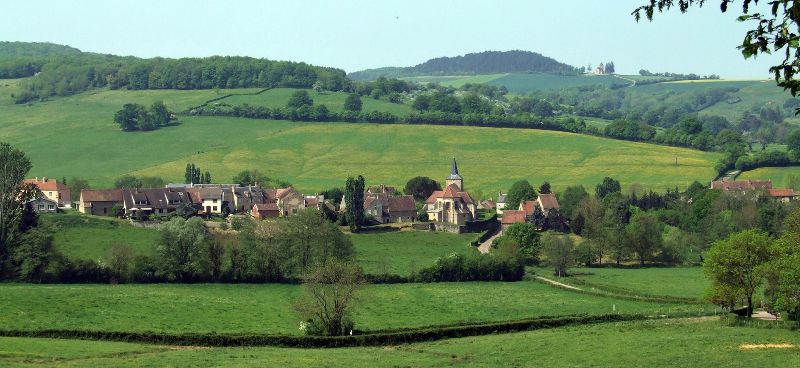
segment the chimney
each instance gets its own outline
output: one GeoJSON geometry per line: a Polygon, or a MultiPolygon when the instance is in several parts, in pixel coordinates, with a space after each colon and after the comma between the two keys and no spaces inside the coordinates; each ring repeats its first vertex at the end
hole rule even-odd
{"type": "Polygon", "coordinates": [[[43,177],[42,181],[43,179],[43,182],[47,182],[48,180],[48,178],[47,177],[43,177]]]}

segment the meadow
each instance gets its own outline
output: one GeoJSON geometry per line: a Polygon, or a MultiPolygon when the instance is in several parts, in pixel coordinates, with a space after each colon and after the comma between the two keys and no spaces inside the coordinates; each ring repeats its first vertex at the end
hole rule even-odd
{"type": "Polygon", "coordinates": [[[501,86],[505,86],[510,93],[521,94],[525,94],[533,91],[548,90],[552,90],[584,86],[601,85],[611,85],[616,84],[627,85],[631,83],[624,79],[611,75],[592,75],[562,76],[551,74],[509,74],[502,77],[493,79],[486,83],[490,85],[501,86]]]}
{"type": "Polygon", "coordinates": [[[786,188],[793,187],[796,189],[800,189],[800,167],[766,167],[742,172],[737,178],[737,180],[772,180],[774,188],[786,188]]]}
{"type": "Polygon", "coordinates": [[[510,75],[506,73],[502,73],[500,74],[468,75],[444,76],[424,76],[404,77],[400,79],[412,82],[421,83],[437,83],[444,86],[459,88],[467,83],[476,84],[488,83],[492,81],[510,75]]]}
{"type": "Polygon", "coordinates": [[[537,268],[535,273],[581,288],[591,290],[593,286],[599,289],[636,295],[661,296],[702,299],[709,284],[707,279],[703,273],[702,267],[639,268],[585,267],[575,267],[568,271],[575,276],[560,278],[552,277],[552,269],[537,268]],[[585,286],[581,281],[586,282],[585,286]]]}
{"type": "Polygon", "coordinates": [[[793,367],[800,365],[800,335],[786,329],[768,329],[756,326],[744,327],[731,327],[713,318],[624,322],[548,329],[516,333],[463,338],[387,347],[320,349],[297,349],[266,347],[239,347],[223,348],[179,347],[113,342],[21,338],[0,338],[0,365],[12,367],[53,366],[131,367],[136,366],[184,366],[188,365],[241,367],[260,366],[302,367],[324,365],[330,367],[438,367],[446,366],[513,367],[569,366],[684,367],[793,367]],[[788,348],[759,348],[758,344],[783,344],[788,348]],[[745,345],[757,345],[748,350],[745,345]]]}
{"type": "Polygon", "coordinates": [[[121,132],[111,117],[125,102],[149,103],[162,99],[173,111],[181,111],[229,91],[98,91],[27,105],[0,105],[0,137],[24,150],[34,165],[29,176],[76,177],[88,179],[93,187],[109,187],[120,175],[160,176],[169,181],[181,181],[187,163],[192,162],[211,173],[214,182],[227,182],[241,170],[256,169],[291,183],[302,192],[311,193],[342,185],[347,176],[363,174],[370,185],[383,183],[402,187],[408,179],[420,175],[442,180],[448,172],[451,158],[457,156],[466,187],[476,198],[495,197],[498,191],[506,191],[515,180],[525,179],[538,184],[548,179],[556,190],[579,183],[592,188],[606,176],[613,176],[625,185],[639,183],[658,192],[670,187],[684,187],[694,180],[707,181],[714,176],[713,166],[720,154],[551,131],[443,126],[425,126],[325,123],[306,123],[219,117],[180,117],[179,124],[149,132],[121,132]]]}
{"type": "Polygon", "coordinates": [[[351,234],[350,236],[356,251],[356,260],[363,267],[365,272],[371,274],[385,274],[408,275],[412,272],[424,267],[432,265],[437,258],[454,253],[466,254],[472,247],[468,244],[475,238],[475,234],[454,234],[442,232],[392,231],[394,232],[382,232],[351,234]]]}
{"type": "MultiPolygon", "coordinates": [[[[408,275],[415,270],[432,265],[437,258],[454,253],[464,254],[470,250],[469,242],[474,239],[475,234],[455,234],[439,232],[391,231],[389,232],[371,232],[356,234],[349,234],[356,252],[356,260],[364,269],[366,273],[374,274],[385,273],[401,275],[408,275]]],[[[115,245],[126,245],[131,247],[135,254],[152,255],[155,243],[160,235],[156,229],[136,228],[124,220],[82,215],[74,212],[67,214],[47,214],[42,216],[42,222],[53,228],[54,244],[57,249],[70,258],[77,259],[105,260],[111,248],[115,245]]]]}
{"type": "MultiPolygon", "coordinates": [[[[234,95],[214,102],[225,103],[235,106],[246,104],[253,106],[265,106],[271,108],[281,108],[286,107],[291,95],[295,92],[302,89],[292,88],[274,88],[255,95],[234,95]]],[[[373,111],[389,112],[397,116],[404,116],[413,111],[409,105],[393,103],[384,100],[374,99],[370,97],[362,97],[362,111],[366,112],[373,111]]],[[[339,112],[344,111],[344,103],[349,93],[341,92],[318,92],[313,90],[303,89],[308,92],[315,105],[324,104],[330,111],[339,112]]]]}
{"type": "MultiPolygon", "coordinates": [[[[0,283],[0,329],[40,330],[45,329],[67,329],[113,331],[136,331],[222,333],[300,334],[298,318],[293,311],[292,300],[300,293],[300,286],[280,284],[160,284],[138,285],[44,285],[0,283]]],[[[353,312],[356,328],[369,331],[471,322],[500,321],[534,317],[579,314],[607,314],[611,313],[661,315],[709,312],[716,310],[713,306],[638,301],[576,293],[533,281],[522,281],[513,283],[485,282],[368,285],[362,291],[353,312]]]]}

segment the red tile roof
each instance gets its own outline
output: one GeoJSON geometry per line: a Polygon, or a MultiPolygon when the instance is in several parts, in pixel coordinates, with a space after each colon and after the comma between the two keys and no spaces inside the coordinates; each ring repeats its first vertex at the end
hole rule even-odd
{"type": "Polygon", "coordinates": [[[519,210],[523,212],[524,214],[529,216],[534,214],[537,203],[537,202],[532,200],[530,201],[523,201],[520,203],[519,210]]]}
{"type": "Polygon", "coordinates": [[[794,190],[795,189],[789,188],[779,188],[775,189],[769,189],[768,192],[770,196],[775,197],[794,197],[797,195],[794,190]]]}
{"type": "Polygon", "coordinates": [[[758,181],[746,180],[744,181],[713,181],[711,185],[711,189],[732,190],[745,190],[768,189],[772,189],[772,183],[770,180],[764,181],[758,181]]]}
{"type": "Polygon", "coordinates": [[[23,183],[28,184],[33,184],[42,191],[52,191],[67,190],[68,188],[66,185],[59,182],[57,180],[45,178],[36,178],[34,179],[25,179],[23,183]]]}
{"type": "Polygon", "coordinates": [[[507,210],[503,212],[503,216],[501,220],[501,224],[524,223],[526,218],[525,212],[516,210],[507,210]]]}

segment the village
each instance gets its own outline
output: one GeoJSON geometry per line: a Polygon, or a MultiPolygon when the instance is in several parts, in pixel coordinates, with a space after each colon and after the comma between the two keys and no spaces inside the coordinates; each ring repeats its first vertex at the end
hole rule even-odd
{"type": "MultiPolygon", "coordinates": [[[[71,192],[65,184],[54,179],[45,177],[25,180],[25,184],[35,185],[39,193],[30,202],[33,209],[40,214],[73,208],[85,215],[127,218],[134,222],[151,221],[178,215],[185,217],[199,216],[208,219],[225,219],[231,216],[248,217],[259,220],[287,217],[306,209],[343,213],[347,210],[344,198],[327,198],[319,194],[302,194],[290,186],[282,188],[263,188],[258,185],[171,183],[162,188],[108,189],[81,190],[78,202],[70,202],[71,192]]],[[[499,192],[498,197],[476,201],[466,188],[455,158],[452,158],[450,174],[445,177],[443,189],[433,191],[424,202],[415,200],[412,195],[404,194],[396,188],[382,184],[367,187],[364,193],[363,212],[373,225],[398,223],[413,224],[412,229],[446,231],[456,233],[489,231],[490,236],[517,223],[538,223],[537,231],[547,230],[542,226],[543,219],[559,222],[564,229],[569,227],[569,214],[561,214],[558,197],[554,192],[539,193],[532,199],[523,200],[513,209],[506,207],[507,193],[499,192]],[[478,212],[484,212],[492,214],[482,219],[478,212]]],[[[709,189],[758,197],[762,196],[784,203],[797,200],[800,194],[791,188],[774,188],[770,180],[716,180],[711,182],[709,189]]]]}

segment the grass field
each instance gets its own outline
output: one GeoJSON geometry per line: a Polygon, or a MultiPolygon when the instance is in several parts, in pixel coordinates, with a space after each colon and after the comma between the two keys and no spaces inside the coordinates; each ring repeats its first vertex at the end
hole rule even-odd
{"type": "Polygon", "coordinates": [[[501,74],[495,74],[477,75],[467,76],[463,75],[459,76],[426,76],[404,77],[400,79],[412,82],[421,83],[436,83],[447,86],[458,88],[468,83],[475,84],[479,84],[488,83],[508,75],[506,72],[501,74]]]}
{"type": "Polygon", "coordinates": [[[737,180],[772,180],[774,188],[786,188],[790,187],[794,184],[795,189],[800,189],[800,167],[765,167],[743,172],[737,177],[737,180]]]}
{"type": "Polygon", "coordinates": [[[455,234],[440,232],[431,233],[427,232],[404,231],[396,232],[354,234],[350,236],[356,250],[356,259],[367,273],[376,274],[385,273],[403,275],[407,275],[412,271],[429,266],[438,258],[454,253],[459,253],[463,254],[470,250],[469,242],[474,239],[475,234],[455,234]]]}
{"type": "MultiPolygon", "coordinates": [[[[475,234],[454,234],[439,232],[396,231],[356,234],[350,235],[356,251],[356,261],[364,267],[365,272],[373,274],[380,273],[407,275],[412,271],[431,265],[437,258],[453,253],[465,253],[470,250],[469,242],[474,239],[475,234]]],[[[128,245],[138,254],[151,255],[159,234],[157,230],[132,227],[127,221],[71,213],[69,214],[50,214],[42,216],[42,222],[53,227],[54,245],[68,257],[78,259],[105,260],[111,247],[115,245],[128,245]]]]}
{"type": "MultiPolygon", "coordinates": [[[[701,267],[673,267],[671,268],[653,268],[631,269],[609,268],[573,268],[569,271],[575,274],[574,278],[588,282],[593,286],[619,288],[646,295],[655,296],[669,296],[701,299],[709,285],[701,267]]],[[[536,270],[546,277],[551,277],[552,270],[536,270]]],[[[559,280],[569,284],[573,277],[569,277],[559,280]]]]}
{"type": "Polygon", "coordinates": [[[557,190],[573,184],[596,185],[608,174],[626,185],[636,182],[655,190],[686,185],[694,180],[706,181],[714,176],[713,165],[719,155],[692,150],[613,140],[574,134],[547,131],[466,127],[388,125],[329,123],[300,123],[215,117],[181,117],[179,125],[148,132],[121,132],[112,120],[113,113],[127,102],[149,103],[163,99],[172,110],[182,110],[218,95],[213,91],[93,91],[85,94],[24,106],[0,106],[0,137],[25,151],[34,164],[30,176],[83,177],[95,187],[109,187],[122,174],[160,176],[169,181],[181,181],[187,163],[192,162],[211,172],[214,182],[229,181],[238,171],[257,168],[270,176],[290,181],[299,191],[316,192],[342,184],[348,175],[364,174],[369,184],[403,185],[409,179],[420,174],[441,180],[448,173],[451,156],[458,158],[467,189],[476,197],[495,196],[497,191],[506,190],[514,181],[524,178],[536,184],[548,179],[557,190]],[[681,166],[673,166],[677,155],[681,166]]]}
{"type": "MultiPolygon", "coordinates": [[[[276,334],[299,334],[297,318],[290,302],[300,291],[300,286],[273,284],[256,285],[206,284],[183,285],[165,284],[137,285],[56,285],[0,284],[0,329],[36,330],[49,328],[127,331],[202,332],[242,332],[276,334]]],[[[462,322],[499,321],[529,317],[575,314],[608,314],[615,309],[619,313],[667,314],[681,312],[700,312],[704,306],[635,301],[581,294],[555,288],[538,282],[524,281],[513,283],[489,282],[369,285],[363,291],[354,311],[354,319],[359,329],[372,330],[426,326],[462,322]]],[[[706,311],[714,310],[712,306],[705,306],[706,311]]]]}
{"type": "Polygon", "coordinates": [[[446,340],[389,347],[321,349],[295,349],[264,347],[207,348],[175,347],[112,342],[19,338],[0,338],[0,365],[13,367],[22,366],[70,366],[114,367],[139,366],[220,366],[241,367],[258,366],[303,367],[312,366],[345,367],[438,367],[446,366],[505,367],[590,367],[778,367],[795,367],[800,365],[800,335],[786,329],[768,329],[756,327],[730,327],[717,320],[704,318],[600,324],[446,340]],[[744,344],[786,344],[789,348],[745,349],[744,344]]]}
{"type": "Polygon", "coordinates": [[[56,248],[71,258],[77,258],[97,260],[104,260],[108,254],[109,249],[115,245],[126,245],[131,247],[136,254],[152,254],[154,243],[158,236],[158,232],[151,229],[137,228],[132,226],[126,221],[94,216],[85,216],[74,213],[68,214],[48,214],[41,217],[43,223],[51,226],[53,230],[54,242],[56,248]]]}
{"type": "MultiPolygon", "coordinates": [[[[216,102],[227,103],[231,105],[237,105],[248,104],[252,106],[265,106],[271,108],[281,108],[286,107],[289,99],[294,92],[301,89],[291,88],[274,88],[257,95],[235,95],[216,102]]],[[[378,100],[368,97],[362,97],[362,111],[368,112],[377,110],[378,111],[388,112],[398,116],[404,116],[411,112],[412,108],[408,105],[392,103],[384,100],[378,100]]],[[[348,94],[344,92],[318,92],[306,89],[313,101],[315,105],[323,104],[331,111],[340,112],[344,110],[343,106],[348,94]]]]}
{"type": "Polygon", "coordinates": [[[509,92],[519,94],[525,94],[534,91],[553,89],[559,89],[595,85],[630,84],[630,82],[618,77],[610,75],[597,76],[593,75],[567,76],[562,76],[550,74],[510,74],[505,76],[491,80],[487,84],[498,86],[506,86],[509,92]]]}

